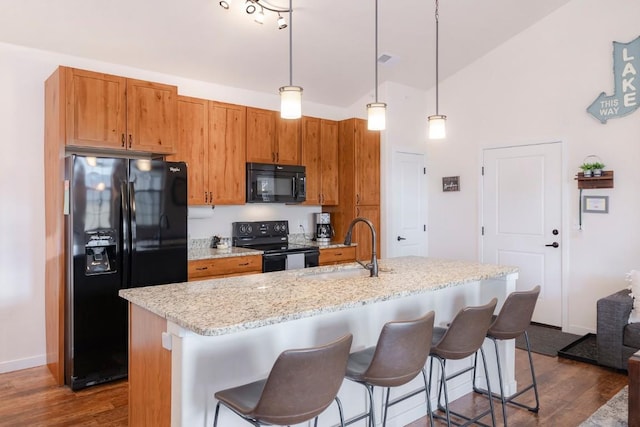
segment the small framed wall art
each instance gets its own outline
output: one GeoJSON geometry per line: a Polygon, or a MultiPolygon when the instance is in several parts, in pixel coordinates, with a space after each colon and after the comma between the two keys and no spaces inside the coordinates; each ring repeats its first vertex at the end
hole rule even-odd
{"type": "Polygon", "coordinates": [[[609,205],[608,196],[583,196],[583,200],[582,209],[584,213],[608,213],[609,205]]]}
{"type": "Polygon", "coordinates": [[[460,182],[459,176],[452,176],[448,177],[444,177],[442,178],[443,186],[443,192],[460,191],[460,182]]]}

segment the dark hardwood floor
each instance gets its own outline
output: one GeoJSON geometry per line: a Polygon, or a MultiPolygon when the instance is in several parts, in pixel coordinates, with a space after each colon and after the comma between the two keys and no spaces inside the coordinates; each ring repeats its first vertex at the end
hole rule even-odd
{"type": "MultiPolygon", "coordinates": [[[[0,375],[0,426],[113,426],[127,426],[127,408],[128,390],[126,381],[91,387],[75,393],[65,387],[56,386],[46,367],[38,367],[0,375]]],[[[542,407],[537,415],[525,410],[510,408],[508,413],[509,425],[518,427],[541,426],[565,427],[577,426],[628,383],[626,375],[612,370],[565,359],[534,354],[534,360],[539,386],[542,407]]],[[[481,408],[488,403],[485,398],[475,395],[467,395],[453,403],[458,407],[464,407],[464,411],[481,408]]],[[[516,377],[521,384],[525,383],[527,371],[526,352],[516,349],[516,377]]],[[[410,423],[409,427],[420,427],[428,425],[426,417],[410,423]]],[[[533,401],[532,394],[526,398],[529,402],[533,401]]],[[[497,419],[502,422],[499,410],[497,419]]],[[[483,421],[490,420],[487,416],[483,421]]]]}

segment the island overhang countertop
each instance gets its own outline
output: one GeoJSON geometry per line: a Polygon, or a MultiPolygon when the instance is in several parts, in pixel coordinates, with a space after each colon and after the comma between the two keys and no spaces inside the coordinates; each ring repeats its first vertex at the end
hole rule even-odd
{"type": "Polygon", "coordinates": [[[205,336],[216,336],[331,312],[432,291],[465,283],[502,277],[517,272],[517,267],[486,264],[464,261],[409,256],[379,260],[379,277],[369,277],[369,272],[356,263],[345,264],[207,280],[119,290],[119,295],[129,301],[186,329],[205,336]]]}

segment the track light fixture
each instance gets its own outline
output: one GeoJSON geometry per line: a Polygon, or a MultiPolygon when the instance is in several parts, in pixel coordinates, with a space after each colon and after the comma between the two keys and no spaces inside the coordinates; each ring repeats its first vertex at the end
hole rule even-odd
{"type": "MultiPolygon", "coordinates": [[[[244,4],[244,9],[247,14],[254,15],[254,21],[259,24],[263,24],[265,19],[265,10],[278,14],[277,23],[278,29],[283,29],[287,27],[287,23],[285,19],[281,14],[291,12],[291,7],[287,8],[283,8],[272,5],[266,0],[246,0],[244,4]]],[[[229,10],[232,0],[220,0],[219,4],[224,10],[229,10]]]]}
{"type": "Polygon", "coordinates": [[[436,34],[436,58],[435,62],[436,66],[436,114],[434,115],[428,116],[429,139],[444,139],[446,136],[446,115],[440,115],[438,110],[439,102],[438,84],[439,78],[438,70],[439,68],[438,56],[439,44],[439,5],[438,0],[435,0],[435,12],[436,34]]]}
{"type": "Polygon", "coordinates": [[[368,126],[368,130],[384,130],[386,127],[386,103],[378,102],[378,0],[376,0],[375,3],[375,78],[375,102],[367,104],[368,126]]]}

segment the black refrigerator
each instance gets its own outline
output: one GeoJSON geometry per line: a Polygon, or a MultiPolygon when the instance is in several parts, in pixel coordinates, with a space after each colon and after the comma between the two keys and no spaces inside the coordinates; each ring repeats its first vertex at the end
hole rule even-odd
{"type": "Polygon", "coordinates": [[[187,173],[185,163],[145,159],[110,158],[72,155],[65,158],[65,227],[67,276],[65,304],[65,382],[74,390],[126,377],[128,364],[128,317],[127,302],[118,296],[119,289],[187,281],[187,173]]]}

